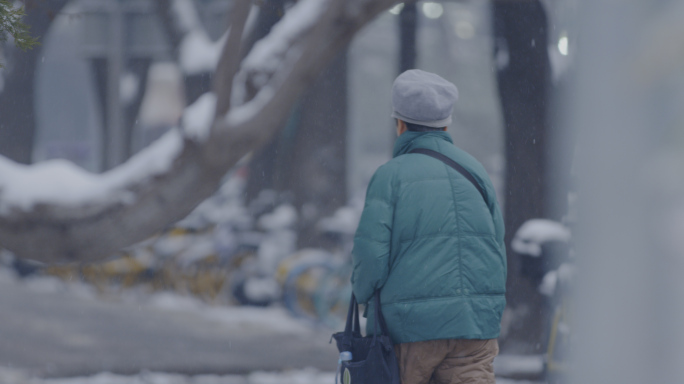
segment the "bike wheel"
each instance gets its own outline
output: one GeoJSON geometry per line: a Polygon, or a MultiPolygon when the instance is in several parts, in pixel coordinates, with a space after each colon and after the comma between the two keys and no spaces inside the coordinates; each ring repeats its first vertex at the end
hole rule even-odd
{"type": "Polygon", "coordinates": [[[350,266],[342,266],[334,269],[321,279],[320,283],[313,295],[313,300],[315,308],[319,321],[332,329],[338,329],[346,320],[347,312],[352,290],[350,279],[351,275],[351,270],[350,266]]]}
{"type": "Polygon", "coordinates": [[[334,271],[335,267],[331,262],[309,262],[293,266],[288,274],[283,287],[283,302],[286,308],[296,317],[318,323],[319,319],[314,300],[314,295],[324,278],[334,271]]]}

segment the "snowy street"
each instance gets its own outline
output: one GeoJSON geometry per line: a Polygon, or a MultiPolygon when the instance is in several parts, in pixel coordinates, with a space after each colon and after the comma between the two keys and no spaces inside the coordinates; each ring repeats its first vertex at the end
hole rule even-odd
{"type": "Polygon", "coordinates": [[[193,374],[209,372],[241,374],[258,370],[277,371],[286,369],[311,367],[322,370],[334,371],[337,354],[335,347],[329,344],[330,332],[313,330],[288,316],[283,309],[222,308],[210,306],[181,296],[167,294],[118,298],[109,300],[98,300],[86,286],[63,283],[57,280],[43,278],[16,281],[4,271],[0,283],[0,332],[3,336],[0,346],[0,366],[16,368],[41,376],[83,376],[105,371],[126,374],[134,374],[144,370],[193,374]]]}
{"type": "MultiPolygon", "coordinates": [[[[39,277],[20,280],[7,270],[0,270],[0,331],[3,337],[0,347],[0,383],[5,384],[239,384],[313,384],[332,383],[337,356],[336,348],[328,343],[331,331],[324,329],[317,330],[298,320],[292,319],[282,308],[218,307],[176,294],[125,293],[106,299],[96,295],[89,286],[78,283],[66,283],[53,278],[39,277]]],[[[522,361],[503,356],[497,360],[496,369],[507,375],[513,371],[534,371],[539,368],[535,360],[522,361]]],[[[498,384],[524,384],[532,382],[499,379],[498,384]]]]}
{"type": "MultiPolygon", "coordinates": [[[[52,379],[29,379],[17,371],[0,371],[0,379],[3,383],[14,384],[148,384],[152,383],[157,384],[332,384],[334,380],[334,373],[317,371],[312,369],[281,372],[257,372],[246,375],[208,375],[186,376],[177,374],[159,373],[143,373],[133,376],[126,376],[103,373],[87,377],[52,379]]],[[[537,382],[507,380],[509,379],[497,379],[497,384],[542,384],[537,382]]]]}

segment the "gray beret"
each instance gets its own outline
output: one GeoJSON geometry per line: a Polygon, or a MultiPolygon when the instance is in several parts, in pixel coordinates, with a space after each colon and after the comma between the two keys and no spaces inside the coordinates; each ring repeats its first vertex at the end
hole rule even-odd
{"type": "Polygon", "coordinates": [[[451,123],[452,119],[453,106],[458,97],[458,91],[455,85],[435,74],[415,69],[411,69],[398,76],[394,82],[392,92],[393,112],[391,116],[406,122],[430,127],[439,128],[447,126],[451,123]]]}

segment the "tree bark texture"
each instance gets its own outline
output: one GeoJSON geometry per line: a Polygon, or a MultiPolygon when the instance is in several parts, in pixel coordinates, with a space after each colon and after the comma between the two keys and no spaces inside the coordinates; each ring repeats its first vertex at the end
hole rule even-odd
{"type": "MultiPolygon", "coordinates": [[[[263,189],[271,189],[282,190],[283,185],[280,181],[279,164],[289,163],[288,159],[284,156],[292,141],[281,138],[282,135],[276,135],[263,147],[256,151],[249,164],[250,173],[247,181],[246,194],[248,200],[255,198],[263,189]]],[[[246,41],[245,50],[251,50],[255,43],[268,34],[273,26],[284,16],[286,0],[267,0],[261,4],[254,27],[246,41]]],[[[290,117],[290,126],[283,134],[296,134],[297,115],[290,117]]]]}
{"type": "MultiPolygon", "coordinates": [[[[346,155],[347,113],[347,60],[346,51],[338,55],[315,81],[310,89],[304,94],[290,114],[282,134],[276,136],[258,152],[250,162],[250,175],[247,188],[247,199],[254,198],[264,189],[272,189],[287,194],[294,204],[300,208],[307,203],[308,212],[315,213],[300,224],[300,246],[315,246],[319,241],[315,225],[320,218],[332,214],[335,209],[346,203],[346,155]]],[[[262,5],[254,31],[248,42],[255,41],[268,32],[284,13],[285,0],[271,0],[262,5]]]]}
{"type": "Polygon", "coordinates": [[[310,212],[315,212],[309,219],[301,222],[299,243],[303,247],[319,245],[320,234],[315,227],[319,219],[330,215],[347,201],[346,189],[347,107],[347,58],[346,51],[342,51],[328,66],[301,99],[301,108],[298,114],[298,123],[295,137],[288,149],[289,167],[280,167],[279,172],[284,180],[284,190],[292,192],[295,205],[301,207],[307,204],[310,212]]]}
{"type": "Polygon", "coordinates": [[[545,217],[546,203],[547,117],[550,81],[550,65],[547,52],[547,17],[543,6],[538,0],[518,1],[493,0],[493,17],[498,64],[497,79],[505,129],[505,150],[506,166],[504,214],[505,218],[508,265],[507,300],[512,309],[527,305],[525,320],[513,322],[523,328],[511,330],[512,337],[527,340],[527,345],[534,347],[544,328],[541,323],[543,316],[539,315],[542,300],[533,282],[525,276],[524,265],[525,261],[510,248],[511,241],[517,229],[528,219],[545,217]]]}
{"type": "Polygon", "coordinates": [[[418,14],[416,2],[406,2],[399,16],[400,49],[399,68],[399,72],[400,74],[407,70],[416,68],[417,50],[417,40],[418,14]]]}

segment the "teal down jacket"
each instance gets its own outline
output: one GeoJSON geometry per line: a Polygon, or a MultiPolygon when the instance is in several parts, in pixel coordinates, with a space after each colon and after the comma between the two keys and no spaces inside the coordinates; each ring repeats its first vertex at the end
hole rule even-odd
{"type": "Polygon", "coordinates": [[[373,293],[380,289],[382,309],[393,343],[402,343],[441,339],[490,339],[499,337],[501,316],[505,305],[506,261],[504,242],[504,224],[492,184],[483,166],[470,155],[456,147],[447,132],[409,132],[402,133],[396,141],[392,159],[377,170],[369,183],[364,208],[354,240],[352,287],[358,301],[366,304],[367,330],[370,335],[374,330],[373,293]],[[463,176],[439,160],[423,154],[406,154],[416,148],[427,148],[444,154],[468,170],[486,192],[488,205],[476,188],[463,176]]]}

